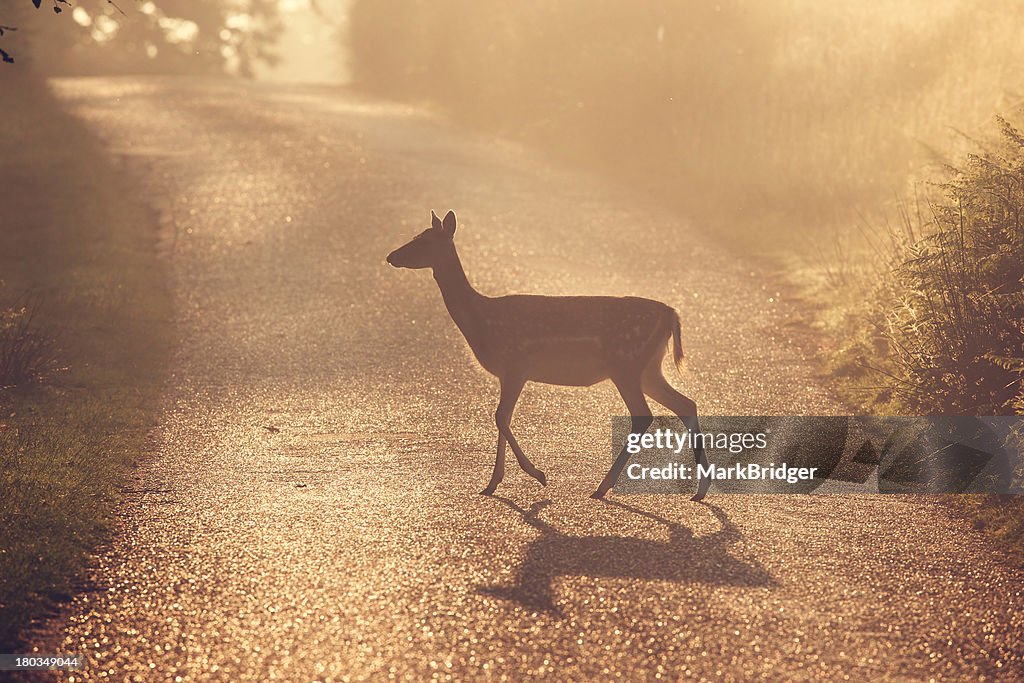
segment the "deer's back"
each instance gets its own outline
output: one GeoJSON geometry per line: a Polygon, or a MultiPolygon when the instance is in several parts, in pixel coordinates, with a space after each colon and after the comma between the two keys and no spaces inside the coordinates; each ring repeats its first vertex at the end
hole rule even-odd
{"type": "Polygon", "coordinates": [[[564,297],[513,295],[486,300],[481,349],[473,348],[484,367],[498,375],[508,366],[518,364],[530,380],[565,385],[589,385],[608,378],[618,369],[643,365],[656,350],[662,349],[671,332],[675,311],[661,302],[635,297],[580,296],[564,297]]]}

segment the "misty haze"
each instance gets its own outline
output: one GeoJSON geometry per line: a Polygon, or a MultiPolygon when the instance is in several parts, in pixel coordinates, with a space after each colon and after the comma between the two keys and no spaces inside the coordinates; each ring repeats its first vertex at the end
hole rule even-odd
{"type": "MultiPolygon", "coordinates": [[[[886,3],[726,0],[496,2],[460,0],[0,0],[0,672],[26,680],[334,681],[387,679],[1024,680],[1024,508],[1020,500],[1024,402],[1024,6],[1015,1],[908,0],[886,3]],[[636,446],[653,423],[694,434],[731,416],[905,416],[910,426],[821,465],[813,440],[801,465],[832,476],[826,496],[795,485],[782,495],[737,493],[707,478],[686,482],[677,495],[623,485],[636,446]],[[934,473],[945,451],[1002,456],[998,491],[980,474],[944,495],[886,494],[878,473],[912,450],[934,473]],[[918,445],[915,418],[1000,416],[1006,432],[955,433],[936,447],[918,445]],[[3,656],[74,656],[42,665],[3,656]]],[[[743,469],[689,440],[664,471],[743,469]]]]}

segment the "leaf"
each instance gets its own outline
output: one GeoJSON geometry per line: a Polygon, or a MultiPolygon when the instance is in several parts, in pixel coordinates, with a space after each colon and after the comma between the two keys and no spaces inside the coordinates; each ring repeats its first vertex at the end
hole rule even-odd
{"type": "Polygon", "coordinates": [[[1024,374],[1024,358],[1015,358],[998,355],[988,351],[983,357],[1003,369],[1012,372],[1024,374]]]}

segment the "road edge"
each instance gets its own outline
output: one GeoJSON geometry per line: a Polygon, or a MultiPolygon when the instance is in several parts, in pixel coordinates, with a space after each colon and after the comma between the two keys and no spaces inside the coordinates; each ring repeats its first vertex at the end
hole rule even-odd
{"type": "Polygon", "coordinates": [[[89,589],[85,582],[89,562],[113,534],[125,476],[148,451],[147,439],[159,416],[159,402],[173,346],[171,299],[166,268],[157,254],[157,214],[141,203],[127,173],[80,121],[64,110],[44,83],[30,75],[6,77],[0,97],[10,137],[0,145],[0,179],[16,190],[5,204],[6,214],[18,219],[0,238],[0,268],[4,273],[6,294],[28,293],[41,304],[36,315],[41,330],[56,340],[58,363],[66,369],[39,386],[18,389],[5,399],[10,409],[0,414],[16,438],[0,445],[22,449],[1,474],[0,486],[8,487],[9,506],[0,512],[18,521],[0,534],[1,566],[9,577],[0,596],[0,651],[28,647],[59,618],[75,594],[89,589]]]}

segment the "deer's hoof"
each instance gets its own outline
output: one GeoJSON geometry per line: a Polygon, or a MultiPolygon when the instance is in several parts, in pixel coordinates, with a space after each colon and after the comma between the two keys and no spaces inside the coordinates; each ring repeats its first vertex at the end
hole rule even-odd
{"type": "Polygon", "coordinates": [[[494,494],[496,487],[489,486],[481,491],[480,490],[480,495],[490,496],[494,494]]]}
{"type": "Polygon", "coordinates": [[[547,477],[543,471],[538,470],[535,476],[536,478],[542,486],[547,486],[547,477]]]}
{"type": "Polygon", "coordinates": [[[590,498],[600,500],[604,498],[605,492],[599,489],[590,495],[590,498]]]}
{"type": "Polygon", "coordinates": [[[700,481],[697,492],[695,494],[691,499],[691,501],[696,502],[703,500],[707,493],[710,487],[710,481],[705,479],[700,481]]]}

